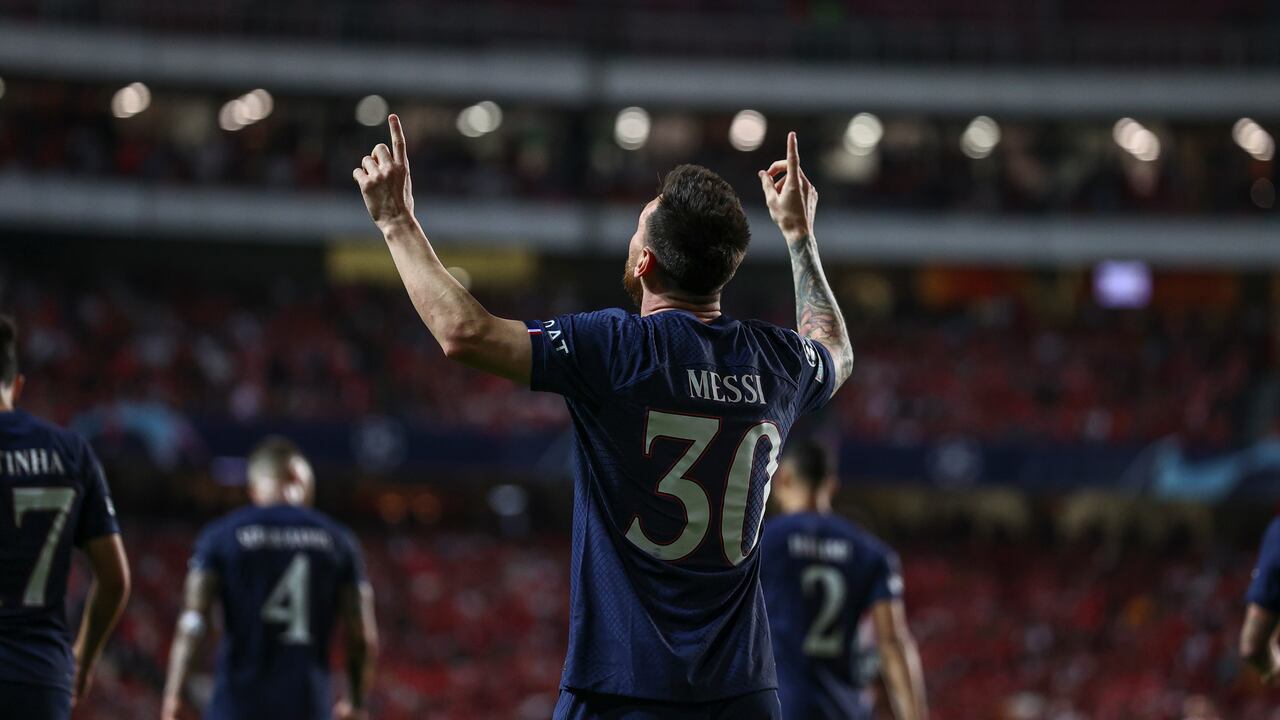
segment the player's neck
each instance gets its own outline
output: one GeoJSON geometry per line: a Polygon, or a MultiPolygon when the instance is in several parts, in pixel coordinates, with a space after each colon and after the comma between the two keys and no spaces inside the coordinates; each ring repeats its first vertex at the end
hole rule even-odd
{"type": "Polygon", "coordinates": [[[721,313],[719,297],[703,301],[694,301],[665,295],[651,294],[646,292],[642,299],[640,313],[642,317],[661,312],[676,310],[688,312],[704,322],[711,322],[720,317],[721,313]]]}
{"type": "Polygon", "coordinates": [[[804,498],[796,500],[787,511],[792,514],[799,513],[806,513],[829,514],[832,510],[831,498],[824,495],[814,494],[804,498]]]}

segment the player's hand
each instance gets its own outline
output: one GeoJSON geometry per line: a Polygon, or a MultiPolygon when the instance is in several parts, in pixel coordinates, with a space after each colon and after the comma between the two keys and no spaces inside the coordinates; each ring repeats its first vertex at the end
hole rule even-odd
{"type": "Polygon", "coordinates": [[[369,716],[367,710],[360,708],[354,708],[349,701],[343,700],[336,704],[334,710],[334,720],[368,720],[369,716]]]}
{"type": "Polygon", "coordinates": [[[771,217],[789,243],[797,242],[811,235],[815,218],[818,193],[800,168],[796,133],[790,132],[787,139],[787,159],[776,161],[766,170],[759,173],[767,204],[771,217]]]}
{"type": "Polygon", "coordinates": [[[369,155],[362,159],[361,166],[353,171],[353,177],[359,186],[369,213],[376,225],[384,232],[399,223],[413,221],[414,203],[405,140],[400,121],[397,115],[393,114],[388,117],[392,147],[388,148],[386,144],[378,144],[369,155]]]}

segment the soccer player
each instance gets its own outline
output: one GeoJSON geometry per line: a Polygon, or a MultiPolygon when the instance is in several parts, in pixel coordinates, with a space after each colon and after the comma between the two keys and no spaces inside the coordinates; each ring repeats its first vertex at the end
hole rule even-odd
{"type": "Polygon", "coordinates": [[[902,584],[896,555],[871,534],[831,512],[831,501],[838,484],[827,449],[815,442],[789,449],[775,479],[774,503],[782,515],[766,524],[761,542],[762,579],[776,659],[783,717],[789,720],[855,720],[874,716],[863,691],[856,641],[858,623],[867,612],[872,616],[889,703],[896,720],[928,720],[921,662],[906,621],[901,595],[902,584]]]}
{"type": "Polygon", "coordinates": [[[787,158],[758,173],[771,215],[787,240],[795,281],[797,328],[733,319],[721,310],[720,295],[747,251],[750,229],[740,203],[729,183],[705,168],[685,164],[665,175],[660,194],[643,208],[628,251],[623,284],[640,311],[605,310],[524,323],[492,316],[445,270],[416,219],[404,137],[397,116],[389,117],[392,148],[379,144],[353,173],[372,218],[382,232],[412,302],[448,358],[566,398],[576,435],[575,491],[570,590],[570,638],[555,718],[778,718],[774,663],[759,581],[758,534],[770,483],[785,437],[797,416],[823,405],[849,374],[853,359],[845,325],[823,273],[812,228],[817,194],[800,169],[795,134],[788,135],[787,158]]]}
{"type": "Polygon", "coordinates": [[[377,643],[372,590],[365,578],[360,550],[350,531],[310,506],[314,489],[313,471],[299,450],[287,440],[272,437],[264,441],[248,458],[250,505],[208,525],[198,539],[185,584],[184,610],[178,621],[170,655],[163,707],[163,720],[177,720],[183,709],[183,690],[195,654],[206,631],[214,598],[222,605],[226,633],[219,650],[213,696],[203,718],[208,720],[360,720],[367,717],[365,699],[373,674],[377,643]],[[329,678],[330,637],[338,616],[344,624],[348,689],[347,699],[332,707],[329,678]]]}
{"type": "Polygon", "coordinates": [[[97,660],[128,599],[130,579],[128,565],[105,475],[88,444],[81,438],[15,408],[25,382],[18,372],[16,328],[12,320],[0,315],[0,716],[30,720],[62,720],[69,718],[73,705],[83,700],[89,688],[97,660]],[[74,648],[70,644],[65,597],[73,544],[87,554],[93,577],[74,648]]]}
{"type": "Polygon", "coordinates": [[[1280,646],[1277,642],[1278,626],[1280,622],[1280,518],[1275,518],[1269,525],[1264,535],[1258,559],[1246,597],[1248,605],[1241,633],[1239,650],[1242,660],[1256,669],[1264,683],[1273,683],[1280,672],[1280,646]]]}

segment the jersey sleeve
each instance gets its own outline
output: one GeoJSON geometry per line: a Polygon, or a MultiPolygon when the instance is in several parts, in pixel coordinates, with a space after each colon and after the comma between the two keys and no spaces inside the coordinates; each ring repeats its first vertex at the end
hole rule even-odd
{"type": "Polygon", "coordinates": [[[1269,526],[1264,536],[1258,559],[1246,597],[1247,601],[1272,612],[1280,612],[1280,519],[1275,519],[1269,526]]]}
{"type": "Polygon", "coordinates": [[[870,604],[888,600],[898,600],[902,598],[903,584],[899,557],[895,553],[886,551],[881,556],[876,564],[874,577],[871,584],[870,599],[870,604]]]}
{"type": "Polygon", "coordinates": [[[340,536],[343,556],[339,576],[339,582],[343,585],[358,585],[364,582],[366,578],[365,562],[361,548],[354,535],[348,530],[344,530],[340,536]]]}
{"type": "Polygon", "coordinates": [[[830,353],[822,343],[795,335],[799,342],[798,347],[803,360],[796,378],[800,386],[797,401],[797,415],[815,411],[825,405],[832,395],[834,384],[831,377],[833,365],[830,353]]]}
{"type": "Polygon", "coordinates": [[[85,442],[83,461],[85,469],[85,484],[84,495],[75,532],[74,542],[78,546],[83,546],[90,541],[99,537],[120,533],[117,517],[103,469],[90,447],[85,442]]]}
{"type": "Polygon", "coordinates": [[[531,386],[532,390],[552,392],[577,400],[599,401],[623,379],[627,353],[637,352],[628,341],[628,314],[617,309],[585,313],[562,315],[550,320],[526,322],[532,346],[531,386]]]}

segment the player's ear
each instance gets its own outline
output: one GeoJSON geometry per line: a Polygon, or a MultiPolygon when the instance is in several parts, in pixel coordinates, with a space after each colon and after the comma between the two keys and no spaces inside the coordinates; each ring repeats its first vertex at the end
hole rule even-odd
{"type": "Polygon", "coordinates": [[[640,256],[635,266],[634,273],[635,277],[639,278],[647,276],[657,268],[657,262],[656,257],[649,247],[645,246],[641,251],[640,256]]]}
{"type": "Polygon", "coordinates": [[[14,379],[12,390],[11,404],[16,406],[22,393],[25,383],[25,376],[21,374],[17,374],[14,379]]]}

